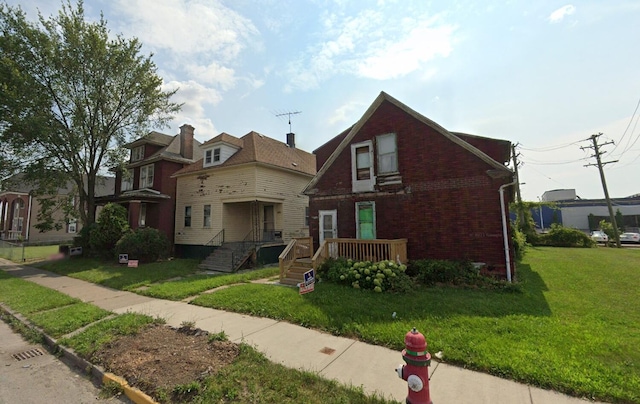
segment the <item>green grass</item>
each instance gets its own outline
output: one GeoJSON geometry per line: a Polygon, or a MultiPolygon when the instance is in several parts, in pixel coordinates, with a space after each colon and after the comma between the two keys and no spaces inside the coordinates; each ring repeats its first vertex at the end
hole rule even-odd
{"type": "Polygon", "coordinates": [[[48,245],[44,246],[25,246],[25,261],[32,261],[36,260],[45,259],[54,254],[58,253],[59,249],[59,245],[48,245]]]}
{"type": "Polygon", "coordinates": [[[57,338],[106,317],[112,313],[93,305],[85,303],[76,303],[72,305],[33,314],[28,316],[30,321],[44,330],[50,336],[57,338]]]}
{"type": "Polygon", "coordinates": [[[299,295],[297,289],[253,284],[237,286],[199,297],[193,303],[205,306],[279,319],[398,349],[403,348],[403,335],[414,326],[424,333],[432,352],[443,351],[447,361],[512,379],[576,395],[617,402],[640,402],[640,275],[640,250],[624,249],[570,249],[541,248],[530,250],[519,268],[518,275],[523,285],[522,293],[452,288],[424,288],[407,295],[378,294],[320,282],[313,293],[299,295]]]}
{"type": "Polygon", "coordinates": [[[36,284],[13,277],[0,270],[0,302],[3,302],[14,310],[24,315],[28,315],[33,313],[69,305],[80,302],[81,301],[54,290],[46,288],[36,284]]]}
{"type": "Polygon", "coordinates": [[[273,277],[279,274],[279,268],[267,268],[238,274],[220,275],[195,275],[184,279],[157,284],[145,290],[140,291],[139,293],[147,296],[172,300],[180,300],[190,296],[196,295],[202,292],[222,286],[240,283],[250,282],[252,280],[273,277]]]}
{"type": "Polygon", "coordinates": [[[130,291],[143,286],[147,286],[153,283],[173,278],[188,276],[200,270],[196,267],[200,261],[194,260],[180,259],[153,263],[143,264],[136,268],[130,268],[124,265],[106,263],[95,259],[83,258],[74,258],[69,260],[63,260],[41,264],[40,268],[56,273],[117,289],[130,291]]]}

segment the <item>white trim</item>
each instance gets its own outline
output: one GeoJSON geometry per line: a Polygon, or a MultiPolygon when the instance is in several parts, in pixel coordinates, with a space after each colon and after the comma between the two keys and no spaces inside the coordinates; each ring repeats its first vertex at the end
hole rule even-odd
{"type": "Polygon", "coordinates": [[[319,242],[321,245],[324,240],[323,223],[323,216],[332,216],[332,226],[333,238],[338,238],[337,219],[337,210],[333,210],[321,210],[318,212],[319,228],[318,226],[319,234],[319,242]]]}
{"type": "Polygon", "coordinates": [[[371,140],[369,140],[359,143],[351,144],[351,160],[352,182],[352,192],[364,192],[373,191],[375,182],[374,161],[373,144],[371,140]],[[357,180],[357,161],[356,150],[363,147],[368,147],[369,151],[369,179],[357,180]]]}

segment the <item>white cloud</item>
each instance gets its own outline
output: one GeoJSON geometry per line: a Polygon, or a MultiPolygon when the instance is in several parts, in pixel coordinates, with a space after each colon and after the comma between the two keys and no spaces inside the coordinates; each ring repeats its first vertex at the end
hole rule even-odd
{"type": "Polygon", "coordinates": [[[422,78],[431,77],[434,73],[433,68],[427,69],[427,63],[438,57],[447,57],[452,51],[453,36],[457,26],[443,23],[439,17],[418,16],[404,17],[388,10],[378,10],[365,10],[354,16],[344,16],[333,13],[323,15],[320,22],[324,30],[321,41],[310,46],[304,54],[290,64],[287,71],[290,81],[285,90],[317,88],[321,82],[336,74],[353,75],[357,77],[384,80],[401,77],[417,71],[428,70],[422,78]]]}
{"type": "Polygon", "coordinates": [[[214,0],[197,0],[193,1],[179,0],[119,0],[117,10],[126,16],[126,26],[122,27],[140,39],[143,43],[155,49],[165,49],[177,54],[187,55],[194,54],[214,54],[225,62],[233,60],[252,38],[258,35],[258,31],[251,21],[225,6],[221,2],[214,0]]]}
{"type": "Polygon", "coordinates": [[[549,22],[553,23],[557,23],[563,20],[566,16],[574,14],[576,7],[570,4],[564,6],[557,9],[550,14],[548,18],[549,22]]]}
{"type": "Polygon", "coordinates": [[[181,111],[175,116],[170,126],[175,129],[185,123],[189,123],[198,129],[196,135],[199,140],[203,137],[208,139],[218,134],[213,124],[207,116],[204,105],[215,105],[221,100],[221,96],[216,89],[206,87],[199,83],[190,80],[185,82],[171,81],[163,84],[162,91],[169,91],[178,88],[177,93],[173,96],[172,101],[183,104],[181,111]]]}
{"type": "Polygon", "coordinates": [[[224,90],[228,90],[234,86],[236,81],[235,72],[233,69],[223,66],[216,62],[213,62],[207,66],[203,65],[187,64],[184,68],[188,75],[195,80],[208,84],[218,85],[224,90]]]}
{"type": "Polygon", "coordinates": [[[365,103],[353,101],[349,101],[335,109],[330,117],[329,116],[328,122],[331,126],[337,123],[346,122],[355,122],[359,117],[354,118],[351,116],[354,111],[361,110],[366,107],[365,103]]]}

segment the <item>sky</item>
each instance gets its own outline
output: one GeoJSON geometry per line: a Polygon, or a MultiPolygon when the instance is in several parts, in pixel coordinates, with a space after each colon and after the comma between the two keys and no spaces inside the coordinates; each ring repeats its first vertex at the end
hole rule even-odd
{"type": "MultiPolygon", "coordinates": [[[[253,130],[284,142],[289,131],[296,133],[296,147],[311,152],[359,120],[382,90],[450,131],[508,140],[517,146],[522,199],[535,202],[547,190],[574,189],[580,198],[604,198],[604,191],[596,163],[591,135],[603,133],[597,138],[610,197],[625,197],[640,193],[640,55],[638,51],[640,0],[507,1],[313,0],[84,0],[85,18],[95,22],[102,11],[112,35],[141,39],[145,56],[150,53],[167,90],[179,88],[173,101],[185,104],[168,127],[157,130],[174,136],[184,122],[194,126],[197,140],[206,141],[223,132],[240,137],[253,130]]],[[[10,6],[20,5],[30,19],[57,14],[62,3],[50,0],[6,1],[10,6]]]]}

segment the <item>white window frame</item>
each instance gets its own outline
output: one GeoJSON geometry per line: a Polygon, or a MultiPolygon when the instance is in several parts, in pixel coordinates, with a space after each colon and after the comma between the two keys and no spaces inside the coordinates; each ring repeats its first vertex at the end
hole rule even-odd
{"type": "Polygon", "coordinates": [[[68,233],[76,233],[77,231],[77,219],[70,219],[68,223],[68,230],[67,228],[68,233]]]}
{"type": "Polygon", "coordinates": [[[213,150],[211,149],[207,150],[205,152],[204,166],[207,166],[211,164],[213,160],[213,150]]]}
{"type": "Polygon", "coordinates": [[[203,207],[203,227],[206,228],[210,228],[211,226],[211,205],[206,203],[203,207]],[[207,212],[207,206],[208,208],[208,215],[207,212]]]}
{"type": "Polygon", "coordinates": [[[154,164],[151,164],[140,167],[140,181],[139,188],[153,188],[154,174],[154,164]]]}
{"type": "Polygon", "coordinates": [[[355,211],[356,233],[356,238],[361,239],[360,229],[359,208],[364,205],[368,205],[372,207],[373,231],[373,239],[376,239],[377,235],[376,222],[376,214],[375,201],[362,201],[355,203],[355,211]]]}
{"type": "Polygon", "coordinates": [[[368,140],[363,142],[357,143],[351,145],[352,179],[352,192],[364,192],[373,191],[375,182],[376,181],[374,169],[374,161],[373,144],[371,140],[368,140]],[[368,147],[369,153],[369,179],[358,180],[357,159],[356,150],[363,147],[368,147]]]}
{"type": "Polygon", "coordinates": [[[132,190],[133,189],[134,171],[133,169],[127,169],[129,170],[125,170],[122,174],[121,183],[121,192],[124,191],[132,190]]]}
{"type": "Polygon", "coordinates": [[[147,204],[145,203],[141,203],[140,205],[138,223],[139,227],[145,227],[146,225],[147,208],[147,204]]]}
{"type": "Polygon", "coordinates": [[[143,159],[144,157],[144,145],[141,145],[131,149],[131,161],[138,161],[143,159]]]}
{"type": "Polygon", "coordinates": [[[218,147],[213,149],[213,157],[212,161],[217,163],[221,161],[221,147],[218,147]]]}
{"type": "Polygon", "coordinates": [[[377,174],[381,175],[398,174],[398,157],[397,142],[397,138],[395,133],[388,133],[382,135],[376,136],[377,166],[377,174]],[[393,138],[393,151],[384,153],[382,153],[381,149],[382,141],[389,138],[393,138]],[[383,159],[387,158],[392,156],[393,160],[393,165],[392,169],[383,169],[387,164],[383,164],[383,159]]]}

